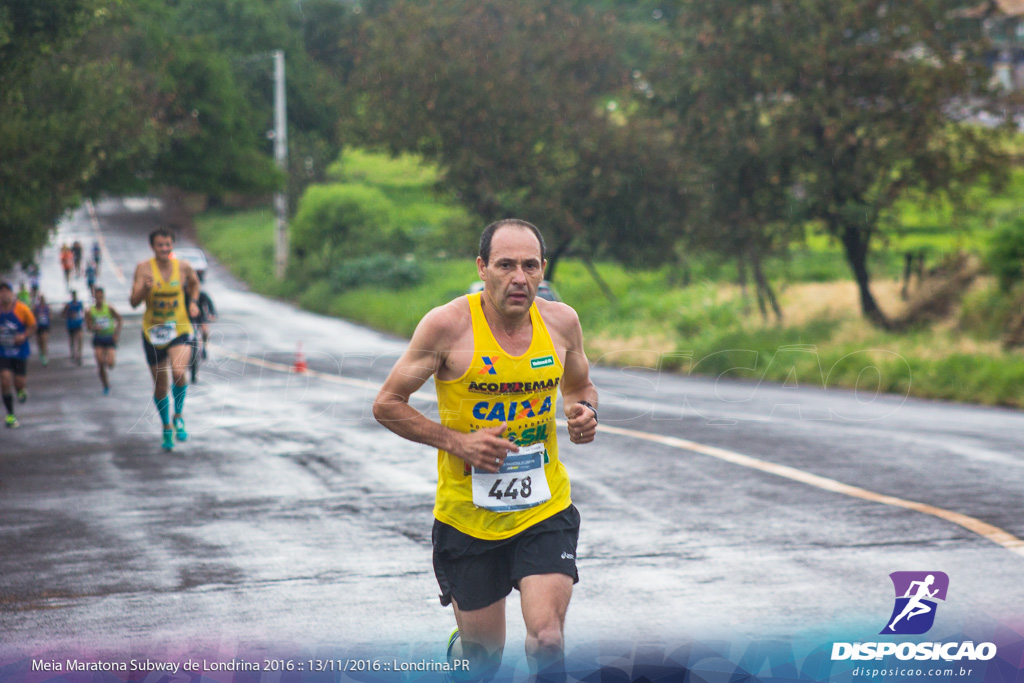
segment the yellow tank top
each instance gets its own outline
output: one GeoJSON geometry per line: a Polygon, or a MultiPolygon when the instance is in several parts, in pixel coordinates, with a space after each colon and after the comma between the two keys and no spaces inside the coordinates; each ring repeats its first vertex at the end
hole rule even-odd
{"type": "Polygon", "coordinates": [[[506,436],[520,447],[520,457],[509,456],[502,471],[496,475],[469,471],[464,461],[444,451],[438,452],[438,484],[434,515],[440,521],[476,538],[494,541],[507,538],[567,508],[571,503],[569,477],[559,457],[555,431],[555,413],[558,389],[563,373],[563,367],[536,304],[529,309],[534,335],[528,350],[522,356],[512,356],[502,349],[492,334],[481,307],[481,293],[467,295],[471,313],[474,344],[474,356],[469,368],[459,379],[435,382],[442,425],[463,432],[470,432],[507,423],[506,436]]]}
{"type": "Polygon", "coordinates": [[[181,280],[179,260],[172,259],[172,273],[169,281],[164,281],[155,258],[149,261],[153,273],[154,285],[146,297],[146,308],[143,318],[143,332],[148,341],[156,347],[165,346],[178,336],[192,333],[192,327],[187,310],[184,284],[181,280]]]}

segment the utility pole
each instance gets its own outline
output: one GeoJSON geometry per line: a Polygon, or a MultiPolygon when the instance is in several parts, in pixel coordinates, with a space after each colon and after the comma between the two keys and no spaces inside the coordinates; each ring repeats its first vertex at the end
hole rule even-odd
{"type": "MultiPolygon", "coordinates": [[[[284,52],[276,49],[272,54],[274,60],[275,106],[274,154],[276,163],[288,177],[287,150],[287,129],[284,52]]],[[[275,194],[274,201],[276,220],[276,248],[275,269],[276,279],[281,280],[285,277],[288,249],[287,218],[287,182],[285,189],[275,194]]]]}

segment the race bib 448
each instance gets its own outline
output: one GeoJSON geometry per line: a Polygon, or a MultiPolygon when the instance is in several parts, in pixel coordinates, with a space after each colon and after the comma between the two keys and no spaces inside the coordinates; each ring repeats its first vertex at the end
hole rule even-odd
{"type": "Polygon", "coordinates": [[[497,474],[473,468],[472,477],[473,502],[476,506],[496,512],[509,512],[527,509],[538,505],[550,499],[551,495],[544,468],[545,444],[541,442],[522,448],[516,453],[508,452],[505,460],[497,474]]]}

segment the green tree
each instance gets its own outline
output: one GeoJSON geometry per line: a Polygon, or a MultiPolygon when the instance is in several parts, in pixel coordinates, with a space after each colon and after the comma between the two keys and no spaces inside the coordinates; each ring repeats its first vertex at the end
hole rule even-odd
{"type": "MultiPolygon", "coordinates": [[[[999,146],[1000,131],[966,123],[977,105],[991,102],[978,40],[965,40],[954,19],[961,3],[951,0],[904,2],[897,0],[724,0],[715,3],[689,2],[676,17],[676,73],[663,95],[685,112],[709,92],[716,105],[700,115],[723,120],[707,124],[724,131],[723,144],[733,151],[722,156],[748,168],[748,186],[735,182],[708,190],[725,193],[718,204],[749,202],[748,219],[765,210],[761,225],[772,226],[782,207],[779,188],[789,189],[791,221],[813,221],[841,243],[858,287],[863,314],[883,327],[890,323],[871,293],[867,258],[877,236],[886,229],[892,205],[909,191],[944,194],[956,201],[967,184],[984,177],[997,180],[1004,176],[1007,161],[999,146]]],[[[754,237],[759,233],[755,220],[743,228],[754,237]]]]}
{"type": "Polygon", "coordinates": [[[82,36],[106,24],[117,10],[117,3],[98,0],[57,0],[48,3],[0,2],[0,188],[0,268],[8,268],[16,261],[29,261],[46,241],[60,213],[77,204],[82,194],[90,191],[98,180],[127,159],[156,142],[144,113],[135,114],[130,68],[116,60],[94,61],[82,36]]]}
{"type": "Polygon", "coordinates": [[[176,40],[174,54],[164,65],[165,84],[159,95],[168,102],[162,111],[171,135],[154,162],[153,179],[156,183],[213,195],[234,191],[254,193],[273,191],[281,181],[265,148],[264,130],[252,126],[252,110],[234,78],[229,56],[206,47],[201,39],[176,40]]]}
{"type": "Polygon", "coordinates": [[[44,3],[0,1],[0,187],[0,267],[31,258],[45,242],[61,212],[80,203],[82,196],[105,191],[137,191],[158,182],[208,193],[232,191],[265,192],[281,185],[281,178],[271,162],[263,125],[257,126],[244,88],[239,85],[232,56],[219,51],[202,37],[180,37],[174,29],[177,7],[153,0],[124,3],[117,0],[56,0],[44,3]]]}
{"type": "Polygon", "coordinates": [[[461,202],[485,221],[515,215],[537,221],[551,241],[552,265],[574,243],[586,255],[608,246],[611,255],[625,259],[658,261],[671,251],[664,240],[671,238],[670,215],[663,193],[645,193],[648,181],[672,182],[659,172],[676,161],[663,155],[663,141],[647,129],[644,119],[630,116],[631,73],[620,60],[613,23],[588,10],[573,13],[567,4],[553,0],[500,1],[432,0],[428,2],[400,2],[370,25],[370,37],[350,84],[359,91],[365,137],[397,151],[414,151],[436,163],[461,202]]]}
{"type": "MultiPolygon", "coordinates": [[[[332,15],[322,4],[279,0],[252,2],[248,0],[182,0],[172,14],[171,23],[175,32],[202,45],[206,54],[218,54],[229,60],[230,81],[245,105],[236,109],[255,138],[247,146],[266,158],[271,157],[271,145],[263,135],[273,128],[274,96],[270,52],[279,49],[285,53],[289,148],[289,206],[295,207],[299,196],[310,182],[323,179],[325,168],[340,150],[337,125],[345,110],[341,86],[325,66],[314,59],[307,50],[306,40],[323,36],[308,29],[309,22],[332,15]]],[[[322,42],[312,44],[315,49],[325,49],[322,42]]],[[[334,4],[343,11],[345,4],[334,4]]]]}

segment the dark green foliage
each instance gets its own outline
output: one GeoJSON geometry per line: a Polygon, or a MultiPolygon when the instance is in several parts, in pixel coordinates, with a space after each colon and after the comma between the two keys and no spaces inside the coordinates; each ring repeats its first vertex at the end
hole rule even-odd
{"type": "Polygon", "coordinates": [[[619,59],[612,25],[597,14],[553,0],[498,1],[432,0],[399,2],[369,26],[369,40],[349,85],[360,92],[365,137],[395,151],[416,151],[440,167],[445,185],[484,222],[514,215],[534,221],[543,229],[555,255],[571,241],[590,253],[606,247],[609,254],[624,260],[657,262],[672,257],[673,229],[679,225],[682,201],[677,156],[670,151],[663,132],[640,117],[621,115],[631,96],[630,71],[619,59]],[[614,94],[622,108],[611,113],[607,105],[614,94]]]}
{"type": "Polygon", "coordinates": [[[29,261],[47,240],[55,222],[62,212],[79,202],[82,193],[88,191],[94,178],[112,163],[150,145],[153,140],[130,112],[130,93],[121,87],[125,70],[119,62],[93,63],[77,49],[84,31],[102,24],[101,16],[110,2],[58,0],[44,3],[0,1],[0,214],[0,271],[19,261],[29,261]],[[122,126],[131,137],[121,141],[115,126],[122,126]],[[118,147],[107,150],[113,140],[118,147]]]}
{"type": "Polygon", "coordinates": [[[1010,222],[1003,223],[996,229],[991,238],[986,257],[986,265],[996,277],[1002,291],[1007,292],[1015,285],[1024,279],[1024,218],[1019,218],[1010,222]]]}
{"type": "Polygon", "coordinates": [[[334,292],[338,292],[363,287],[390,289],[398,289],[414,286],[423,280],[423,270],[414,258],[402,258],[384,254],[376,254],[360,258],[347,260],[332,271],[330,278],[331,287],[334,292]]]}
{"type": "MultiPolygon", "coordinates": [[[[266,134],[273,116],[270,50],[285,49],[288,68],[290,126],[300,136],[299,164],[336,157],[337,89],[322,69],[305,56],[296,5],[289,1],[193,0],[184,2],[100,0],[0,0],[0,188],[0,268],[31,257],[46,240],[60,214],[89,194],[155,191],[162,184],[214,196],[229,193],[264,194],[284,186],[284,176],[275,168],[266,134]]],[[[296,194],[309,176],[297,175],[296,194]]]]}
{"type": "Polygon", "coordinates": [[[206,47],[203,40],[179,40],[164,66],[170,88],[161,94],[173,104],[163,109],[171,133],[165,146],[154,162],[154,179],[159,183],[180,187],[190,191],[216,195],[231,191],[255,193],[267,193],[279,186],[283,180],[274,168],[271,156],[262,148],[265,144],[263,131],[252,125],[250,109],[243,92],[234,78],[228,56],[206,47]]]}
{"type": "Polygon", "coordinates": [[[1008,159],[999,144],[1006,131],[952,123],[948,113],[954,104],[965,119],[979,107],[994,107],[983,60],[984,40],[964,41],[952,18],[962,4],[951,0],[912,3],[895,0],[725,0],[687,3],[675,19],[676,31],[666,38],[664,65],[652,76],[657,103],[680,118],[684,138],[695,142],[698,154],[696,174],[705,197],[701,205],[711,228],[733,225],[723,240],[763,251],[775,243],[780,225],[814,222],[841,244],[860,291],[863,314],[884,327],[888,321],[871,294],[868,256],[887,226],[884,217],[897,200],[912,190],[960,199],[966,186],[979,178],[1003,179],[1008,159]]]}

